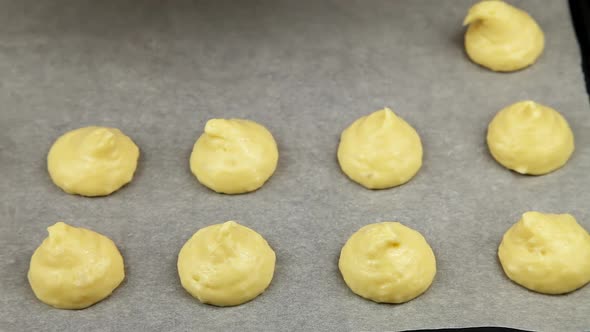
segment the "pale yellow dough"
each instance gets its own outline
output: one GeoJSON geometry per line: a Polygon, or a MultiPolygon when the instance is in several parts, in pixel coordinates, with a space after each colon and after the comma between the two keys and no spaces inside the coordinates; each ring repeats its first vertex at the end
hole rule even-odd
{"type": "Polygon", "coordinates": [[[429,245],[420,233],[397,222],[382,222],[365,226],[351,236],[342,249],[339,262],[339,267],[345,282],[353,292],[362,297],[376,302],[389,303],[401,303],[409,301],[417,297],[426,291],[432,283],[436,273],[436,263],[434,253],[429,245]]]}
{"type": "Polygon", "coordinates": [[[49,235],[36,250],[31,258],[28,279],[32,289],[38,299],[47,304],[60,309],[82,309],[90,306],[108,297],[119,285],[125,277],[123,258],[113,241],[103,235],[87,229],[69,226],[61,221],[48,228],[49,235]]]}
{"type": "Polygon", "coordinates": [[[499,111],[489,125],[487,133],[487,143],[492,156],[505,167],[522,174],[540,175],[548,173],[561,167],[568,161],[574,150],[574,137],[572,131],[564,117],[553,109],[531,101],[522,101],[509,106],[499,111]]]}
{"type": "Polygon", "coordinates": [[[200,229],[187,241],[180,251],[177,266],[181,283],[185,290],[201,302],[218,306],[232,306],[242,304],[253,299],[262,293],[269,285],[273,277],[276,257],[274,252],[263,237],[251,229],[232,221],[221,224],[216,224],[200,229]]]}
{"type": "Polygon", "coordinates": [[[507,72],[522,69],[534,63],[541,54],[544,48],[544,34],[536,22],[529,14],[502,1],[482,1],[472,6],[464,20],[464,25],[469,25],[465,35],[465,46],[468,56],[476,63],[495,71],[507,72]]]}
{"type": "Polygon", "coordinates": [[[139,155],[139,149],[131,139],[116,128],[96,127],[92,126],[81,128],[68,132],[57,139],[50,150],[47,159],[49,173],[54,183],[67,193],[88,196],[104,196],[112,193],[131,181],[137,166],[139,155]]]}
{"type": "Polygon", "coordinates": [[[420,138],[414,128],[388,108],[385,108],[358,119],[342,132],[337,154],[339,163],[342,170],[349,178],[367,188],[372,189],[384,189],[401,185],[409,181],[419,170],[422,164],[422,158],[423,152],[420,138]]]}
{"type": "Polygon", "coordinates": [[[521,286],[537,292],[549,294],[561,294],[573,291],[590,282],[590,236],[586,230],[576,222],[575,218],[568,214],[545,214],[537,212],[528,212],[523,215],[521,220],[510,228],[504,235],[498,251],[498,255],[504,271],[509,278],[521,286]]]}
{"type": "Polygon", "coordinates": [[[202,184],[216,192],[228,194],[239,194],[254,191],[261,187],[272,175],[276,168],[279,156],[276,143],[271,133],[263,126],[252,121],[239,119],[212,119],[207,122],[203,133],[194,145],[190,160],[190,166],[193,173],[202,184]]]}

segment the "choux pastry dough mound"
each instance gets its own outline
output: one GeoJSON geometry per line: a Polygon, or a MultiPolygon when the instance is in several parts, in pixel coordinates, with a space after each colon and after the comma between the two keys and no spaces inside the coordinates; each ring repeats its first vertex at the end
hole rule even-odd
{"type": "Polygon", "coordinates": [[[49,173],[54,183],[67,193],[85,196],[104,196],[112,193],[131,181],[137,166],[139,155],[139,149],[132,140],[118,129],[92,126],[81,128],[68,132],[57,139],[50,150],[47,159],[49,173]]]}
{"type": "Polygon", "coordinates": [[[423,152],[420,138],[414,128],[388,108],[385,108],[358,119],[342,132],[337,155],[342,170],[349,178],[367,188],[372,189],[383,189],[398,186],[407,182],[417,173],[421,166],[423,152]]]}
{"type": "Polygon", "coordinates": [[[465,49],[472,61],[494,71],[508,72],[522,69],[534,63],[544,50],[544,34],[536,22],[529,14],[502,1],[482,1],[472,6],[464,20],[464,25],[469,25],[465,35],[465,49]]]}
{"type": "Polygon", "coordinates": [[[545,214],[537,212],[528,212],[523,214],[522,218],[505,233],[499,247],[498,254],[503,270],[512,281],[530,290],[547,294],[562,294],[574,291],[590,282],[590,236],[586,230],[576,222],[575,218],[568,214],[545,214]]]}
{"type": "Polygon", "coordinates": [[[345,282],[352,291],[363,298],[382,303],[401,303],[409,301],[417,297],[426,291],[432,283],[436,273],[436,263],[434,253],[429,245],[420,233],[397,222],[382,222],[364,226],[350,237],[342,249],[339,261],[339,267],[345,282]]]}
{"type": "Polygon", "coordinates": [[[574,137],[569,125],[563,116],[552,108],[530,101],[522,101],[509,106],[498,112],[488,126],[487,137],[487,143],[492,156],[503,166],[522,174],[539,175],[545,174],[560,168],[568,161],[574,150],[574,137]]]}
{"type": "Polygon", "coordinates": [[[254,191],[261,187],[272,175],[277,167],[278,157],[278,151],[276,143],[271,133],[263,126],[252,121],[239,119],[212,119],[207,122],[203,133],[194,145],[190,160],[191,170],[200,183],[217,192],[228,194],[239,194],[254,191]]]}
{"type": "Polygon", "coordinates": [[[242,304],[253,299],[262,293],[269,285],[273,277],[276,257],[274,252],[263,237],[254,231],[233,221],[229,221],[222,224],[213,225],[200,229],[187,241],[180,251],[177,264],[179,276],[182,284],[186,291],[203,303],[219,306],[233,306],[242,304]]]}
{"type": "Polygon", "coordinates": [[[125,277],[123,258],[115,245],[109,238],[88,229],[73,227],[61,222],[59,222],[48,228],[49,235],[36,250],[32,256],[28,273],[28,279],[32,289],[38,299],[51,306],[62,309],[82,309],[90,306],[106,298],[118,287],[125,277]]]}

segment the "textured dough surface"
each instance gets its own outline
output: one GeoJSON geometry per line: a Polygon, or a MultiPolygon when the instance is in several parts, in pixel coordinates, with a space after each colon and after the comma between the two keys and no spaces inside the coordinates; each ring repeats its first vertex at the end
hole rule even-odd
{"type": "Polygon", "coordinates": [[[178,256],[177,267],[182,286],[194,297],[204,303],[220,306],[230,306],[239,305],[253,299],[262,293],[269,285],[273,277],[276,257],[274,252],[263,237],[251,229],[232,221],[214,225],[200,229],[183,246],[178,256]]]}
{"type": "Polygon", "coordinates": [[[66,309],[82,309],[90,306],[109,296],[119,285],[125,277],[123,258],[113,241],[103,235],[87,229],[69,226],[61,221],[48,228],[49,235],[36,250],[31,258],[28,279],[32,289],[38,299],[47,304],[57,308],[66,309]]]}
{"type": "Polygon", "coordinates": [[[358,295],[376,302],[391,303],[402,303],[414,299],[426,291],[432,283],[436,273],[436,263],[434,253],[429,245],[420,233],[397,222],[382,222],[364,226],[350,237],[342,249],[339,261],[339,268],[346,283],[351,290],[358,295]]]}
{"type": "Polygon", "coordinates": [[[590,236],[586,230],[578,224],[575,218],[568,214],[545,214],[537,212],[528,212],[522,215],[522,219],[512,226],[504,235],[498,251],[498,255],[504,271],[509,278],[521,286],[537,292],[549,294],[561,294],[573,291],[587,284],[590,280],[590,236]]]}
{"type": "Polygon", "coordinates": [[[47,160],[49,173],[54,183],[67,193],[88,196],[104,196],[112,193],[131,181],[137,166],[139,155],[139,149],[132,140],[118,129],[92,126],[70,131],[58,138],[50,149],[47,160]]]}
{"type": "Polygon", "coordinates": [[[407,182],[418,172],[422,164],[422,158],[423,152],[420,138],[414,128],[388,108],[385,108],[358,119],[342,132],[337,154],[339,163],[343,172],[351,179],[369,189],[383,189],[398,186],[407,182]]]}
{"type": "Polygon", "coordinates": [[[574,150],[574,138],[572,130],[563,116],[552,108],[530,101],[522,101],[509,106],[498,112],[488,126],[487,137],[487,143],[492,156],[503,166],[522,174],[540,175],[548,173],[562,167],[568,161],[574,150]]]}
{"type": "Polygon", "coordinates": [[[464,20],[464,25],[469,25],[465,35],[465,46],[468,56],[476,63],[495,71],[507,72],[522,69],[534,63],[544,50],[544,34],[533,18],[527,13],[502,1],[482,1],[472,6],[464,20]]]}
{"type": "Polygon", "coordinates": [[[203,133],[194,145],[190,160],[190,166],[193,173],[202,184],[216,192],[228,194],[239,194],[254,191],[261,187],[274,173],[279,158],[277,145],[271,133],[263,126],[252,121],[240,119],[212,119],[207,122],[203,133]]]}

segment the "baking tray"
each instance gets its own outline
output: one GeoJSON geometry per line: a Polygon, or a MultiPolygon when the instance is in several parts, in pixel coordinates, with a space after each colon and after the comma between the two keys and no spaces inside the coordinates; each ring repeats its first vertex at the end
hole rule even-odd
{"type": "Polygon", "coordinates": [[[535,66],[513,74],[493,73],[469,62],[462,49],[462,19],[473,1],[391,1],[387,0],[293,1],[42,1],[0,1],[0,189],[2,193],[0,232],[0,331],[58,331],[315,330],[397,330],[450,327],[499,326],[548,331],[587,330],[590,326],[590,286],[565,296],[547,296],[528,291],[505,278],[495,254],[502,235],[526,210],[572,213],[585,228],[590,230],[590,115],[579,50],[566,1],[511,1],[533,14],[546,33],[546,50],[535,66]],[[198,228],[233,218],[263,234],[277,254],[276,274],[270,288],[254,301],[238,307],[218,308],[201,304],[182,289],[177,276],[176,259],[180,247],[198,228]],[[126,260],[126,281],[106,300],[83,311],[55,310],[36,300],[25,278],[31,253],[46,236],[45,228],[58,220],[95,230],[113,238],[126,260]],[[345,286],[337,267],[338,254],[346,239],[362,225],[383,220],[397,220],[423,233],[437,254],[438,274],[429,292],[403,305],[376,304],[356,296],[345,286]],[[189,171],[188,160],[192,147],[208,118],[241,117],[261,122],[273,132],[280,148],[279,169],[265,186],[252,194],[233,196],[216,194],[200,185],[189,171]],[[388,105],[418,130],[424,145],[424,167],[409,184],[389,190],[369,191],[348,180],[340,170],[335,156],[340,132],[356,118],[388,105]],[[135,181],[109,197],[85,198],[66,194],[53,185],[46,171],[46,154],[53,141],[65,131],[87,125],[116,126],[132,137],[142,150],[135,181]],[[489,156],[485,143],[486,126],[498,110],[521,99],[532,99],[558,109],[569,121],[576,136],[576,151],[566,167],[542,177],[520,176],[501,167],[489,156]]]}

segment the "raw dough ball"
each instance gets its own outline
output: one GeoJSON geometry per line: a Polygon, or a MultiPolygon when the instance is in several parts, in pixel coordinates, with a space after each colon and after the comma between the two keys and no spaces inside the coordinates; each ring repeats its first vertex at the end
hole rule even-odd
{"type": "Polygon", "coordinates": [[[587,231],[578,224],[573,216],[566,214],[545,214],[537,212],[528,212],[523,215],[521,220],[510,228],[504,235],[498,251],[498,255],[504,271],[509,278],[521,286],[537,292],[549,294],[561,294],[573,291],[590,282],[590,236],[587,231]]]}
{"type": "Polygon", "coordinates": [[[61,222],[59,222],[48,228],[49,235],[36,250],[31,258],[28,279],[32,289],[38,299],[47,304],[60,309],[82,309],[90,306],[108,297],[119,285],[125,277],[123,259],[113,241],[103,235],[87,229],[73,227],[61,222]]]}
{"type": "Polygon", "coordinates": [[[195,144],[190,159],[190,166],[193,173],[202,184],[219,193],[236,194],[250,192],[258,189],[271,177],[276,168],[278,160],[278,151],[276,143],[271,133],[263,126],[252,121],[239,119],[212,119],[207,122],[203,133],[195,144]]]}
{"type": "Polygon", "coordinates": [[[465,37],[465,46],[468,56],[476,63],[495,71],[509,72],[524,68],[534,63],[541,54],[544,48],[544,34],[533,18],[525,12],[501,1],[483,1],[471,7],[464,21],[464,25],[469,25],[465,37]]]}
{"type": "Polygon", "coordinates": [[[358,119],[346,129],[342,133],[338,151],[338,158],[342,171],[351,179],[369,189],[383,189],[398,186],[407,182],[417,173],[421,166],[423,151],[419,135],[410,125],[388,108],[386,108],[358,119]]]}
{"type": "Polygon", "coordinates": [[[397,222],[382,222],[365,226],[351,236],[342,249],[339,262],[339,268],[346,283],[354,293],[363,297],[377,302],[392,303],[401,303],[409,301],[424,293],[430,286],[436,273],[436,263],[434,253],[424,238],[420,233],[397,222]]]}
{"type": "Polygon", "coordinates": [[[218,306],[232,306],[242,304],[253,299],[262,293],[269,285],[273,277],[275,265],[275,254],[264,238],[256,232],[233,221],[229,221],[222,224],[213,225],[200,229],[183,246],[178,256],[178,272],[183,287],[193,296],[201,302],[218,306]]]}
{"type": "Polygon", "coordinates": [[[48,170],[53,182],[67,193],[88,196],[101,196],[108,195],[130,182],[136,169],[139,156],[139,149],[131,139],[116,128],[96,127],[92,126],[78,129],[68,132],[57,139],[51,148],[48,155],[48,170]]]}
{"type": "Polygon", "coordinates": [[[556,110],[531,101],[522,101],[502,109],[494,118],[489,125],[487,135],[488,146],[493,157],[505,167],[522,174],[540,175],[548,173],[561,167],[567,162],[574,150],[574,136],[566,120],[556,110]]]}

